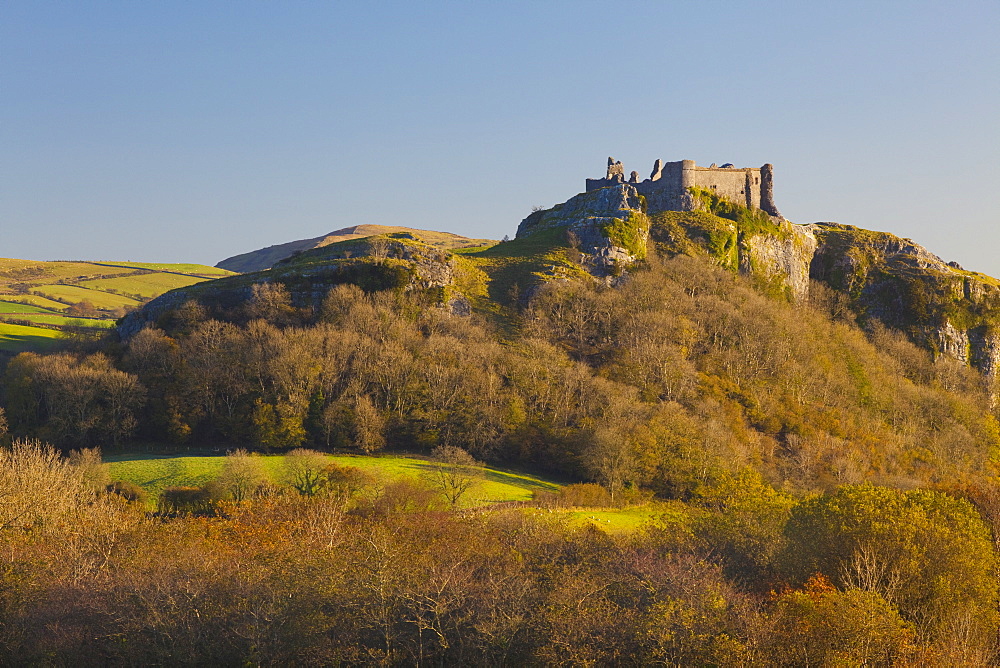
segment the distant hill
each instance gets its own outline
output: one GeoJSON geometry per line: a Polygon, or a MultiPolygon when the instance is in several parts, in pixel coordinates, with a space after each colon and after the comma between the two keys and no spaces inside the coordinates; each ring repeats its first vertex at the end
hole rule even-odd
{"type": "Polygon", "coordinates": [[[289,242],[234,256],[219,262],[216,267],[239,273],[259,271],[270,268],[277,262],[291,256],[297,252],[309,250],[344,241],[379,235],[395,233],[408,233],[429,245],[444,249],[492,245],[496,241],[484,239],[474,239],[450,233],[415,229],[406,227],[363,224],[334,231],[326,235],[310,239],[289,242]]]}

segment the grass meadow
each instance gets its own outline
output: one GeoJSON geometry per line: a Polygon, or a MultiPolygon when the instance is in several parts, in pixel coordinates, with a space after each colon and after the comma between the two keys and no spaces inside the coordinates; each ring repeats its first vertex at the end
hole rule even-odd
{"type": "MultiPolygon", "coordinates": [[[[200,486],[209,482],[221,472],[225,456],[170,456],[134,455],[105,456],[112,480],[125,480],[141,486],[153,502],[163,489],[174,486],[200,486]]],[[[487,467],[483,481],[469,492],[462,506],[471,507],[506,501],[529,501],[535,490],[555,490],[559,486],[534,476],[487,467]]],[[[381,482],[386,483],[402,478],[419,478],[432,472],[434,464],[425,458],[400,455],[368,456],[351,455],[329,455],[327,459],[342,466],[352,466],[368,472],[381,482]]],[[[283,457],[279,455],[261,455],[260,460],[273,483],[281,483],[283,478],[283,457]]]]}
{"type": "MultiPolygon", "coordinates": [[[[221,473],[225,456],[176,456],[124,454],[104,457],[113,480],[126,480],[142,487],[148,493],[147,504],[153,507],[159,494],[166,488],[177,486],[203,486],[221,473]]],[[[684,527],[687,523],[687,514],[682,504],[657,502],[639,506],[620,508],[581,508],[525,509],[529,513],[559,516],[571,525],[580,526],[592,525],[611,535],[634,533],[650,525],[684,527]]],[[[484,479],[461,500],[460,507],[467,508],[487,506],[495,503],[531,501],[534,491],[555,491],[560,485],[528,474],[491,468],[486,468],[484,479]]],[[[426,458],[402,455],[362,456],[358,455],[328,455],[329,460],[343,466],[352,466],[366,471],[382,484],[404,478],[419,479],[432,471],[433,463],[426,458]]],[[[284,476],[282,455],[261,455],[260,460],[272,482],[280,484],[284,476]]]]}
{"type": "Polygon", "coordinates": [[[32,327],[0,322],[0,351],[11,352],[18,352],[26,349],[43,350],[51,346],[63,336],[59,330],[32,327]]]}

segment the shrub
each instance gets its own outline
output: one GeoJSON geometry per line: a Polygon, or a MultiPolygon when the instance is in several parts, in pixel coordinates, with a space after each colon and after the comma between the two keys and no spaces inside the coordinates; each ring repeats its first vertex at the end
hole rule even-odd
{"type": "Polygon", "coordinates": [[[158,500],[157,510],[160,515],[183,515],[188,514],[206,516],[214,516],[217,511],[216,503],[218,495],[215,489],[211,486],[197,487],[182,486],[166,488],[162,491],[158,500]]]}
{"type": "Polygon", "coordinates": [[[544,491],[536,491],[533,497],[534,501],[540,505],[555,507],[606,507],[612,505],[612,498],[607,489],[600,485],[593,483],[570,484],[554,492],[544,491]]]}
{"type": "Polygon", "coordinates": [[[106,491],[111,494],[116,494],[131,502],[143,503],[147,497],[146,491],[138,485],[129,481],[117,480],[110,483],[106,486],[106,491]]]}

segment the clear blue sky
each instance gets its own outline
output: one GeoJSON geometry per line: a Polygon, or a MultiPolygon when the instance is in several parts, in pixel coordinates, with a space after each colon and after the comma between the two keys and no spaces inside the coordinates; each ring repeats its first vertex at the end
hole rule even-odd
{"type": "Polygon", "coordinates": [[[0,257],[216,262],[231,255],[360,223],[405,225],[496,238],[511,234],[533,205],[552,205],[582,190],[585,177],[601,176],[609,154],[646,177],[655,158],[750,166],[774,163],[778,207],[794,222],[836,221],[905,235],[970,269],[1000,274],[1000,2],[531,2],[60,2],[3,0],[0,4],[0,257]]]}

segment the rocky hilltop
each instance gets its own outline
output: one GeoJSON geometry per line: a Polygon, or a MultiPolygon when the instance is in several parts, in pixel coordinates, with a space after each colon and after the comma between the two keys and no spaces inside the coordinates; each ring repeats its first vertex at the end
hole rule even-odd
{"type": "Polygon", "coordinates": [[[340,229],[319,237],[284,243],[230,257],[219,262],[215,267],[241,273],[254,272],[268,269],[278,262],[301,252],[341,242],[379,235],[394,234],[419,235],[422,240],[429,245],[445,249],[476,246],[494,243],[490,240],[469,238],[451,233],[420,230],[407,227],[364,224],[340,229]]]}
{"type": "MultiPolygon", "coordinates": [[[[738,203],[710,188],[688,187],[682,210],[651,209],[636,184],[613,178],[551,208],[534,211],[519,224],[515,240],[469,248],[475,241],[461,236],[377,226],[349,227],[288,252],[297,242],[260,251],[255,263],[273,262],[273,267],[168,293],[123,320],[118,330],[126,337],[191,299],[229,310],[249,298],[253,283],[276,282],[288,288],[296,307],[316,307],[329,287],[349,281],[369,290],[392,289],[424,292],[454,313],[464,314],[476,311],[501,318],[505,309],[517,308],[548,281],[598,281],[615,286],[650,254],[703,256],[750,279],[774,297],[802,303],[809,300],[812,281],[824,284],[837,293],[862,325],[877,322],[906,333],[916,343],[939,355],[949,355],[995,379],[1000,367],[1000,281],[944,261],[913,242],[889,234],[833,223],[796,224],[746,203],[738,203]]],[[[238,256],[219,264],[235,267],[238,256]]]]}

